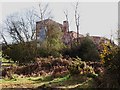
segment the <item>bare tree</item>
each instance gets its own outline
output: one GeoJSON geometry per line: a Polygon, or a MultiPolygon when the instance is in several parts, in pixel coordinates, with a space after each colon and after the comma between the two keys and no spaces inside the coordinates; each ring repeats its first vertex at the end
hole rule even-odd
{"type": "Polygon", "coordinates": [[[1,36],[3,39],[3,40],[7,42],[5,39],[6,39],[6,37],[4,33],[7,33],[5,32],[4,31],[8,31],[7,32],[12,39],[13,41],[11,42],[17,43],[24,42],[28,42],[32,40],[35,40],[36,38],[36,21],[40,20],[41,22],[42,20],[44,25],[44,19],[52,18],[51,15],[51,10],[48,8],[49,4],[43,4],[41,3],[37,6],[39,6],[39,11],[35,11],[38,9],[35,8],[29,9],[25,11],[23,11],[19,13],[13,13],[13,14],[8,16],[4,22],[4,28],[3,32],[1,36]]]}
{"type": "MultiPolygon", "coordinates": [[[[64,11],[64,12],[66,20],[68,23],[68,33],[71,31],[69,29],[70,25],[68,15],[68,10],[64,11]]],[[[71,47],[72,49],[72,35],[69,34],[71,47]]]]}
{"type": "Polygon", "coordinates": [[[80,21],[80,14],[78,12],[78,7],[79,3],[77,2],[75,6],[75,22],[77,30],[77,42],[78,44],[79,33],[80,21]]]}
{"type": "Polygon", "coordinates": [[[52,18],[51,14],[51,10],[49,8],[49,4],[47,3],[39,3],[38,6],[39,11],[36,11],[39,13],[34,13],[35,16],[39,18],[40,21],[42,21],[46,19],[52,18]]]}
{"type": "Polygon", "coordinates": [[[27,41],[34,40],[35,40],[36,35],[35,37],[36,29],[36,22],[39,18],[34,15],[38,13],[34,10],[36,9],[32,9],[27,11],[26,10],[25,17],[26,18],[21,18],[21,24],[23,27],[23,32],[25,36],[27,41]],[[28,31],[28,29],[29,29],[29,30],[28,31]]]}
{"type": "Polygon", "coordinates": [[[64,12],[66,19],[67,23],[68,21],[68,33],[69,31],[69,21],[68,14],[68,10],[64,11],[64,12]]]}
{"type": "Polygon", "coordinates": [[[19,24],[19,20],[16,20],[18,19],[14,16],[11,16],[7,17],[7,18],[5,22],[5,28],[8,32],[12,38],[13,40],[14,41],[18,43],[19,42],[24,42],[24,41],[21,35],[21,30],[19,24]]]}
{"type": "MultiPolygon", "coordinates": [[[[51,14],[51,10],[49,8],[49,4],[47,3],[39,3],[38,7],[39,5],[39,12],[36,16],[40,18],[38,19],[42,22],[39,23],[41,23],[41,27],[40,27],[42,31],[44,28],[45,34],[45,39],[47,39],[47,33],[46,35],[47,31],[45,23],[45,19],[49,19],[52,18],[51,14]]],[[[38,42],[39,45],[37,46],[41,45],[42,42],[38,42]]],[[[39,30],[37,30],[36,34],[37,32],[37,35],[40,35],[38,34],[39,30]]],[[[38,41],[38,37],[37,39],[38,36],[36,38],[38,41]]]]}
{"type": "MultiPolygon", "coordinates": [[[[35,35],[36,29],[35,24],[36,26],[36,21],[39,19],[34,15],[35,11],[34,9],[29,9],[31,10],[28,10],[24,12],[21,14],[22,13],[17,13],[16,15],[16,13],[7,17],[5,21],[4,28],[9,34],[11,37],[13,41],[13,42],[17,43],[22,42],[27,42],[33,40],[35,40],[35,35]]],[[[3,31],[2,38],[4,37],[5,39],[4,33],[3,31]]]]}
{"type": "Polygon", "coordinates": [[[1,30],[0,28],[0,38],[3,40],[2,43],[4,42],[7,47],[8,44],[5,37],[3,36],[5,36],[2,31],[2,27],[0,25],[1,30]]]}
{"type": "Polygon", "coordinates": [[[1,36],[4,41],[6,46],[8,45],[8,44],[3,34],[1,32],[0,34],[1,36]]]}

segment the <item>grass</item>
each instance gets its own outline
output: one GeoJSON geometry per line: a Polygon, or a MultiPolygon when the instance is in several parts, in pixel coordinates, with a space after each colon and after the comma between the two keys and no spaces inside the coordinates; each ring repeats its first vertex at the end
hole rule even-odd
{"type": "Polygon", "coordinates": [[[2,63],[13,63],[15,62],[10,59],[6,59],[2,57],[0,60],[2,63]]]}
{"type": "Polygon", "coordinates": [[[16,66],[16,63],[13,63],[15,62],[10,59],[1,58],[0,60],[1,64],[1,69],[0,67],[1,70],[5,68],[6,67],[12,66],[16,66]]]}
{"type": "Polygon", "coordinates": [[[40,86],[44,84],[46,84],[58,82],[66,79],[66,77],[61,78],[57,78],[53,79],[51,76],[47,76],[35,77],[27,77],[21,78],[20,76],[14,75],[14,79],[7,79],[9,78],[0,79],[0,85],[4,86],[3,87],[7,85],[9,86],[7,87],[17,85],[24,85],[22,84],[27,85],[28,84],[32,87],[37,87],[39,85],[40,86]]]}
{"type": "Polygon", "coordinates": [[[26,77],[22,78],[20,77],[16,77],[13,79],[4,78],[6,79],[0,79],[0,85],[4,88],[12,88],[16,87],[19,88],[23,87],[26,88],[24,87],[29,88],[33,88],[38,86],[37,82],[36,84],[34,80],[33,82],[30,78],[31,77],[26,77]]]}
{"type": "Polygon", "coordinates": [[[90,86],[92,83],[92,78],[88,78],[84,76],[72,76],[68,75],[63,77],[57,78],[52,78],[51,76],[47,76],[33,77],[26,77],[22,78],[19,76],[15,75],[14,77],[16,78],[9,80],[11,79],[4,78],[6,79],[0,79],[0,86],[1,84],[3,88],[11,88],[18,87],[16,88],[22,87],[31,88],[35,88],[39,87],[39,88],[43,86],[45,87],[60,88],[78,88],[76,87],[83,88],[90,87],[90,86]]]}
{"type": "MultiPolygon", "coordinates": [[[[85,88],[92,87],[92,83],[93,79],[91,78],[85,77],[87,76],[81,76],[78,75],[74,76],[70,76],[69,78],[59,81],[59,79],[57,83],[52,83],[47,86],[50,86],[60,88],[85,88]]],[[[65,77],[64,76],[64,78],[65,78],[65,77]]]]}
{"type": "MultiPolygon", "coordinates": [[[[63,77],[54,78],[51,76],[47,76],[31,77],[22,77],[17,75],[13,75],[14,78],[13,79],[3,78],[5,79],[0,79],[0,86],[2,86],[4,88],[23,88],[21,87],[26,88],[38,88],[45,87],[60,88],[71,88],[69,89],[74,88],[87,88],[92,87],[92,85],[93,79],[91,78],[86,77],[88,76],[82,76],[78,75],[72,76],[68,74],[69,75],[67,75],[63,77]]],[[[6,58],[2,58],[2,60],[0,60],[0,61],[4,62],[2,64],[2,66],[6,66],[6,67],[11,65],[13,65],[11,66],[16,65],[13,61],[5,59],[6,58]]]]}

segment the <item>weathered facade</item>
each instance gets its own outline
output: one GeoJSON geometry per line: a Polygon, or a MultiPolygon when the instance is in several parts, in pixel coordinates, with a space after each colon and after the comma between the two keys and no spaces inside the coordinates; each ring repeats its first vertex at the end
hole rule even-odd
{"type": "MultiPolygon", "coordinates": [[[[67,21],[63,21],[63,24],[58,23],[50,19],[47,19],[43,21],[36,22],[36,39],[38,43],[44,41],[44,40],[46,36],[46,35],[47,30],[48,32],[47,25],[52,24],[53,25],[57,25],[58,27],[58,29],[59,27],[61,31],[62,29],[63,35],[64,36],[61,36],[63,43],[67,45],[71,43],[73,39],[77,38],[77,33],[73,31],[68,31],[69,27],[68,22],[67,21]]],[[[84,35],[79,35],[82,36],[84,35]]]]}
{"type": "MultiPolygon", "coordinates": [[[[61,24],[50,19],[47,19],[43,21],[36,22],[36,38],[38,43],[44,41],[44,40],[46,36],[46,32],[49,31],[47,27],[47,25],[53,24],[51,25],[57,25],[58,28],[61,28],[59,29],[63,32],[63,36],[61,36],[62,40],[65,45],[70,45],[74,42],[77,42],[77,39],[79,43],[80,42],[83,40],[84,36],[81,34],[79,34],[78,40],[77,37],[77,33],[74,31],[69,31],[69,26],[67,21],[63,21],[63,24],[61,24]]],[[[94,43],[98,45],[100,42],[107,43],[105,42],[111,41],[109,39],[98,36],[90,36],[90,37],[93,41],[94,43]]]]}

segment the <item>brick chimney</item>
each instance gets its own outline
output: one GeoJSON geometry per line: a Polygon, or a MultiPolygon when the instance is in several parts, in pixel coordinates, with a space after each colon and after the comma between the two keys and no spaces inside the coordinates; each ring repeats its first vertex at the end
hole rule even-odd
{"type": "Polygon", "coordinates": [[[69,21],[63,21],[63,31],[64,33],[68,32],[69,27],[68,22],[69,21]]]}

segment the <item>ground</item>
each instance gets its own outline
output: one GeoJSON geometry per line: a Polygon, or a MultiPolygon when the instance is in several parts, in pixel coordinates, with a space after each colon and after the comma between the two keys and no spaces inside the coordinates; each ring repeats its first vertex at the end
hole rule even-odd
{"type": "Polygon", "coordinates": [[[85,76],[77,76],[79,75],[72,76],[68,75],[64,77],[58,78],[52,78],[51,76],[47,76],[43,77],[45,76],[39,77],[21,77],[16,75],[16,78],[12,79],[11,80],[6,78],[7,79],[1,79],[0,82],[1,80],[0,84],[2,87],[3,88],[30,88],[34,89],[43,88],[60,88],[64,89],[68,88],[66,89],[71,88],[85,88],[92,87],[92,82],[93,82],[92,78],[89,78],[85,76]]]}
{"type": "MultiPolygon", "coordinates": [[[[64,76],[55,77],[51,75],[47,74],[46,75],[34,76],[29,76],[14,74],[12,74],[12,78],[10,79],[9,77],[5,77],[0,79],[0,88],[1,86],[3,90],[3,88],[9,88],[7,89],[14,88],[14,89],[17,88],[15,89],[20,88],[28,88],[33,89],[37,90],[35,89],[46,88],[56,88],[61,90],[62,89],[66,89],[81,88],[93,88],[93,82],[94,82],[93,78],[91,78],[87,76],[82,74],[80,75],[72,75],[69,73],[65,74],[64,75],[64,76]]],[[[10,66],[11,65],[15,66],[17,65],[13,62],[9,62],[8,60],[4,59],[2,59],[2,66],[1,70],[3,70],[5,68],[10,66]]],[[[46,67],[46,65],[45,61],[44,63],[41,64],[44,64],[45,62],[45,64],[44,66],[46,67]]],[[[54,59],[52,62],[50,59],[51,63],[53,63],[54,59]]],[[[60,62],[58,59],[57,62],[59,61],[60,64],[60,62]]],[[[48,59],[47,63],[49,61],[48,59]]]]}

